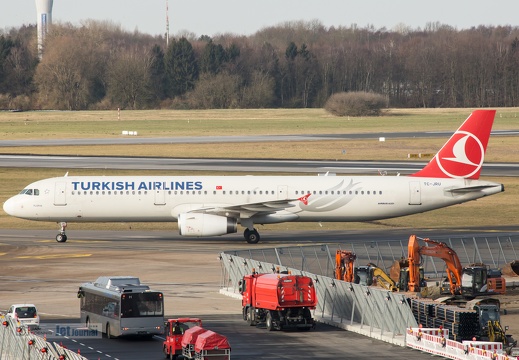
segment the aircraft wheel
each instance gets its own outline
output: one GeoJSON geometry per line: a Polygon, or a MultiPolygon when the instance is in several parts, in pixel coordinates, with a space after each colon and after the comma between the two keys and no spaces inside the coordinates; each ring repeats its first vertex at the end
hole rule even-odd
{"type": "Polygon", "coordinates": [[[67,236],[64,234],[58,234],[56,237],[56,241],[60,243],[63,243],[67,241],[67,236]]]}
{"type": "Polygon", "coordinates": [[[247,243],[251,244],[255,244],[259,242],[260,238],[260,236],[257,230],[255,229],[247,231],[244,233],[247,243]]]}

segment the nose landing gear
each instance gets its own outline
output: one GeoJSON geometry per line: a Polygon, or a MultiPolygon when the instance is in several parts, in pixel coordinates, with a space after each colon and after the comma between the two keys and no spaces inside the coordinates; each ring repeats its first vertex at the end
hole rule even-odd
{"type": "Polygon", "coordinates": [[[66,226],[67,228],[67,223],[65,222],[61,222],[60,225],[60,231],[56,236],[56,241],[60,243],[63,243],[67,241],[67,236],[65,232],[66,226]]]}

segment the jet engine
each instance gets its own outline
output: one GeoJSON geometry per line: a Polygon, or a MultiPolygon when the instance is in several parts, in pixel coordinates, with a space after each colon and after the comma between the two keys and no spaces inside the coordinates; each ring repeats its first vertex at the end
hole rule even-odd
{"type": "Polygon", "coordinates": [[[205,236],[215,236],[228,234],[237,232],[237,219],[235,218],[221,216],[217,215],[201,213],[181,213],[178,217],[178,222],[179,234],[182,236],[198,237],[205,236]]]}

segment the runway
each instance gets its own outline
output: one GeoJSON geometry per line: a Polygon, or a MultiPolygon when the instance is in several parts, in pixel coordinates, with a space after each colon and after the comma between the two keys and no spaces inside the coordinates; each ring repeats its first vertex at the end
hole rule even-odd
{"type": "MultiPolygon", "coordinates": [[[[425,166],[426,162],[378,161],[322,161],[312,160],[230,159],[194,158],[123,157],[99,156],[61,156],[17,155],[0,155],[0,167],[11,168],[58,168],[70,170],[78,169],[156,170],[173,171],[216,171],[239,172],[262,172],[307,173],[315,174],[320,173],[388,175],[406,175],[416,172],[425,166]]],[[[507,177],[511,176],[515,177],[519,176],[519,163],[484,163],[481,174],[485,176],[507,177]]]]}
{"type": "MultiPolygon", "coordinates": [[[[388,139],[409,138],[418,138],[447,137],[451,135],[451,131],[441,131],[436,132],[386,132],[364,133],[334,134],[296,135],[261,135],[239,136],[216,136],[154,137],[146,137],[132,136],[112,138],[93,138],[71,139],[48,139],[0,140],[0,147],[55,146],[105,145],[126,145],[149,144],[186,144],[209,143],[234,143],[257,142],[311,141],[328,140],[367,139],[378,139],[383,136],[388,139]]],[[[497,131],[492,131],[491,136],[517,136],[519,133],[517,130],[501,130],[497,131]]]]}

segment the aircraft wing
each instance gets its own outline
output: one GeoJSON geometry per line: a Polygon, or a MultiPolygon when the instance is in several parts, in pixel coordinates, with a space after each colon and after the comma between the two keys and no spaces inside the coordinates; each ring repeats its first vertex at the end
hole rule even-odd
{"type": "Polygon", "coordinates": [[[230,216],[242,218],[248,218],[259,214],[263,215],[272,214],[295,206],[294,201],[304,201],[300,198],[296,198],[294,199],[290,199],[267,201],[260,202],[239,204],[235,205],[209,206],[190,211],[190,212],[201,213],[205,213],[223,216],[230,216]]]}

